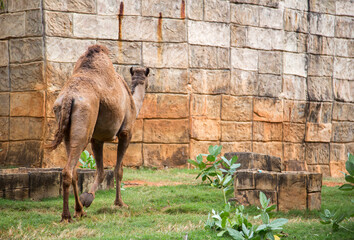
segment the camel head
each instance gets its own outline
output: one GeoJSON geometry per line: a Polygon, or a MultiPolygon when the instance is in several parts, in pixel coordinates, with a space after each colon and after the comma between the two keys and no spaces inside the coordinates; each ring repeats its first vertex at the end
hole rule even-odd
{"type": "Polygon", "coordinates": [[[131,66],[130,71],[132,78],[132,94],[134,94],[135,90],[139,85],[143,85],[145,90],[148,86],[148,82],[147,78],[149,74],[150,70],[149,68],[133,67],[132,68],[131,66]]]}

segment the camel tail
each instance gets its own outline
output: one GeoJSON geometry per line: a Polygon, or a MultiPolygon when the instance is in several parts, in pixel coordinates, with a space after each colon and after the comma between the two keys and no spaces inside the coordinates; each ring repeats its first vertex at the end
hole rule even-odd
{"type": "Polygon", "coordinates": [[[49,144],[44,146],[46,147],[45,148],[51,151],[56,149],[63,139],[66,131],[68,130],[71,113],[73,103],[73,99],[68,97],[64,98],[62,103],[61,108],[58,119],[58,128],[55,134],[54,140],[49,144]]]}

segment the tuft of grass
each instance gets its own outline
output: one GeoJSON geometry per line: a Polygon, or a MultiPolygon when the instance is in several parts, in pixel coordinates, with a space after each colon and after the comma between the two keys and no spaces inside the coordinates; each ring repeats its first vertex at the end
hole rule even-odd
{"type": "MultiPolygon", "coordinates": [[[[70,224],[60,223],[62,207],[62,198],[47,199],[37,202],[28,200],[24,201],[16,201],[0,199],[0,239],[78,239],[82,238],[89,239],[183,239],[187,234],[189,239],[197,240],[214,239],[216,235],[210,230],[204,230],[204,224],[210,209],[215,208],[215,204],[220,202],[223,198],[219,190],[195,181],[196,170],[180,169],[154,170],[146,169],[139,170],[125,169],[124,180],[140,180],[150,182],[156,182],[183,183],[183,185],[167,186],[141,186],[128,188],[122,192],[124,201],[131,207],[127,209],[114,207],[113,203],[115,196],[115,191],[98,191],[91,207],[85,210],[88,216],[77,220],[70,224]]],[[[273,218],[289,218],[289,223],[284,226],[285,239],[350,239],[351,235],[345,231],[340,231],[332,234],[328,226],[320,224],[318,215],[319,211],[295,211],[283,212],[275,212],[273,218]]],[[[324,186],[322,190],[322,209],[334,210],[339,206],[345,207],[350,206],[351,193],[338,190],[338,187],[328,187],[324,186]]],[[[255,207],[250,206],[245,209],[251,218],[256,214],[255,207]]],[[[342,224],[349,229],[354,229],[354,222],[352,218],[342,224]]],[[[71,214],[74,215],[74,197],[70,196],[69,202],[71,214]]]]}

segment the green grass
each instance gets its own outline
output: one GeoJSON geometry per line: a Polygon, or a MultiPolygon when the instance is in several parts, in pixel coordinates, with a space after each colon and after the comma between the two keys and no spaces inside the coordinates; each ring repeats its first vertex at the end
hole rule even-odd
{"type": "MultiPolygon", "coordinates": [[[[206,185],[201,185],[199,181],[194,180],[196,174],[195,170],[178,169],[160,170],[139,170],[125,169],[124,180],[138,180],[150,182],[183,183],[183,185],[157,187],[153,186],[143,186],[128,188],[123,192],[123,199],[129,205],[129,209],[120,209],[112,206],[115,196],[114,190],[97,192],[95,201],[86,211],[88,216],[78,220],[71,224],[59,223],[62,209],[62,198],[47,199],[38,202],[28,201],[15,201],[0,199],[0,239],[76,239],[80,238],[91,239],[182,239],[188,232],[188,239],[228,239],[226,238],[217,238],[215,233],[209,230],[204,230],[204,223],[211,208],[222,209],[222,195],[218,190],[206,185]]],[[[331,234],[330,225],[323,225],[319,223],[318,211],[291,211],[287,213],[278,212],[274,213],[273,217],[284,217],[289,219],[289,223],[284,228],[284,232],[289,236],[284,239],[353,239],[348,231],[341,231],[331,234]]],[[[352,193],[339,191],[336,187],[324,187],[322,194],[322,209],[327,208],[333,210],[340,206],[349,211],[352,206],[349,199],[354,198],[352,193]]],[[[245,209],[251,216],[256,214],[256,207],[249,207],[245,209]]],[[[74,214],[74,197],[70,196],[70,212],[74,214]]],[[[346,227],[354,229],[353,219],[342,224],[346,227]]]]}

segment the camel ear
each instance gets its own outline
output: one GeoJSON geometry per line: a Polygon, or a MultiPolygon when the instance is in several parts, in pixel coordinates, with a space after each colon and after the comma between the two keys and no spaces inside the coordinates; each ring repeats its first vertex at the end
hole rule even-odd
{"type": "Polygon", "coordinates": [[[150,71],[150,69],[149,68],[146,68],[145,75],[148,76],[148,75],[150,71]]]}
{"type": "Polygon", "coordinates": [[[130,70],[131,75],[133,76],[134,72],[133,74],[133,67],[131,67],[130,70]]]}

